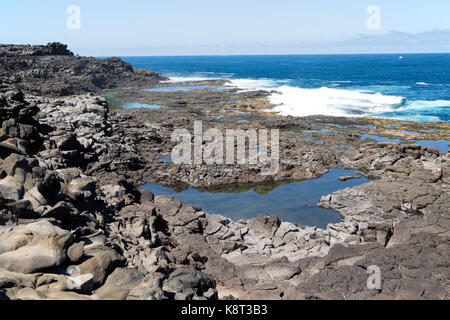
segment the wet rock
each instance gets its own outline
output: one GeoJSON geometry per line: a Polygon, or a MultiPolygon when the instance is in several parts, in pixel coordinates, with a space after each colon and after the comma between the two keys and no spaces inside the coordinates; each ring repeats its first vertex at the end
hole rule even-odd
{"type": "Polygon", "coordinates": [[[359,176],[341,176],[340,175],[339,180],[344,182],[352,179],[357,179],[361,177],[359,176]]]}

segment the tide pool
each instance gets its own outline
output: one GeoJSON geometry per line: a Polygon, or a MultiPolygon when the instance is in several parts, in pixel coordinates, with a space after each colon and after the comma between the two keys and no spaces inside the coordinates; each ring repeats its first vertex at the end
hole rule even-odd
{"type": "Polygon", "coordinates": [[[157,195],[172,195],[184,203],[200,205],[205,212],[219,214],[235,220],[252,218],[259,214],[276,215],[285,221],[307,226],[316,226],[325,229],[328,223],[335,223],[340,221],[340,215],[337,211],[320,208],[315,205],[320,202],[321,197],[339,190],[369,182],[368,178],[351,179],[344,182],[339,180],[339,176],[352,176],[357,175],[353,171],[334,168],[320,178],[298,182],[269,183],[255,184],[243,184],[229,185],[213,188],[202,188],[196,189],[189,186],[179,186],[170,188],[153,183],[149,183],[141,187],[151,191],[157,195]]]}
{"type": "Polygon", "coordinates": [[[140,108],[147,109],[159,109],[164,108],[163,106],[152,104],[145,104],[137,102],[126,102],[122,104],[122,107],[125,109],[142,109],[140,108]]]}

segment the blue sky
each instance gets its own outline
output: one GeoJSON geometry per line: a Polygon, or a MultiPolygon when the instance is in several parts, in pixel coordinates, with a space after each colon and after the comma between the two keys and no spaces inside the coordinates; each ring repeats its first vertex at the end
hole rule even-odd
{"type": "Polygon", "coordinates": [[[2,0],[0,6],[0,43],[25,43],[36,44],[58,41],[66,43],[78,54],[99,56],[118,55],[249,54],[294,53],[361,53],[402,52],[450,52],[450,0],[444,0],[295,0],[228,0],[224,1],[210,0],[69,0],[2,0]],[[66,11],[69,5],[78,5],[81,10],[81,30],[69,30],[65,24],[69,16],[66,11]],[[377,5],[381,11],[380,29],[368,29],[367,24],[370,15],[366,11],[370,5],[377,5]]]}

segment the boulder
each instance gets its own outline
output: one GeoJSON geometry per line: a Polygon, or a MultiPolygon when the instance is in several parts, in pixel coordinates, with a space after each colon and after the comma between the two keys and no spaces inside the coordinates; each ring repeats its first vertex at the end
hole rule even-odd
{"type": "Polygon", "coordinates": [[[0,238],[0,254],[7,252],[16,250],[21,247],[26,245],[32,241],[33,239],[33,235],[24,233],[14,233],[13,229],[12,232],[7,232],[1,235],[0,238]]]}
{"type": "Polygon", "coordinates": [[[19,154],[22,155],[26,155],[26,153],[22,150],[17,147],[10,144],[4,143],[0,143],[0,158],[4,159],[6,158],[13,153],[19,154]]]}
{"type": "Polygon", "coordinates": [[[161,195],[159,195],[154,197],[154,201],[157,206],[158,210],[157,208],[158,213],[164,217],[167,216],[173,216],[177,214],[182,205],[182,203],[177,199],[171,196],[161,195]]]}
{"type": "Polygon", "coordinates": [[[98,247],[91,250],[86,251],[86,256],[91,257],[79,265],[81,275],[82,274],[92,274],[93,278],[94,288],[98,288],[103,284],[107,276],[117,267],[124,263],[124,259],[116,250],[106,247],[98,247]]]}
{"type": "Polygon", "coordinates": [[[30,232],[35,236],[43,237],[56,236],[61,236],[70,234],[70,231],[65,230],[57,226],[52,224],[49,220],[45,219],[41,219],[37,221],[26,225],[26,230],[30,232]]]}
{"type": "Polygon", "coordinates": [[[87,294],[91,293],[94,288],[94,276],[91,274],[81,274],[79,266],[70,266],[68,269],[69,276],[66,281],[67,290],[75,291],[75,292],[87,294]]]}
{"type": "Polygon", "coordinates": [[[27,219],[31,219],[39,217],[37,213],[35,212],[34,212],[32,204],[29,200],[21,200],[8,204],[8,208],[9,208],[11,212],[19,218],[27,219]]]}
{"type": "Polygon", "coordinates": [[[154,272],[149,272],[145,277],[140,283],[129,291],[128,295],[127,300],[161,300],[166,298],[162,289],[165,277],[162,273],[154,272]]]}
{"type": "Polygon", "coordinates": [[[140,202],[142,203],[149,202],[153,202],[154,198],[154,195],[150,190],[146,189],[141,189],[139,190],[140,194],[140,202]]]}
{"type": "Polygon", "coordinates": [[[72,263],[76,263],[83,257],[84,253],[84,242],[80,242],[73,244],[68,248],[67,252],[67,256],[72,263]]]}
{"type": "Polygon", "coordinates": [[[55,290],[53,290],[46,293],[45,300],[67,300],[71,301],[78,300],[99,300],[94,296],[85,295],[74,292],[70,292],[55,290]]]}
{"type": "Polygon", "coordinates": [[[104,285],[95,292],[100,299],[105,300],[125,300],[127,297],[130,290],[138,285],[145,276],[135,268],[116,268],[113,273],[109,275],[104,285]]]}
{"type": "Polygon", "coordinates": [[[95,194],[96,185],[96,181],[94,179],[86,177],[76,179],[70,182],[67,186],[65,193],[71,200],[76,201],[92,198],[95,194]]]}
{"type": "Polygon", "coordinates": [[[22,199],[24,195],[24,190],[23,185],[18,182],[18,181],[14,179],[14,177],[9,176],[4,179],[0,180],[0,193],[3,199],[15,201],[18,201],[22,199]]]}
{"type": "Polygon", "coordinates": [[[15,287],[34,287],[34,284],[36,280],[36,275],[26,274],[14,272],[9,271],[3,268],[0,268],[0,289],[5,289],[15,287]]]}
{"type": "Polygon", "coordinates": [[[60,221],[66,222],[76,211],[76,208],[69,202],[61,201],[51,208],[45,212],[42,216],[42,217],[49,218],[54,218],[60,221]]]}
{"type": "Polygon", "coordinates": [[[205,273],[195,270],[186,269],[182,268],[178,268],[169,275],[168,279],[164,281],[163,289],[168,292],[177,293],[188,292],[193,291],[197,296],[201,296],[211,288],[215,289],[216,287],[215,281],[205,273]]]}
{"type": "Polygon", "coordinates": [[[54,238],[51,238],[26,245],[14,251],[7,252],[0,255],[0,266],[10,271],[23,273],[27,274],[42,271],[53,267],[60,266],[65,260],[65,254],[62,248],[54,238]]]}

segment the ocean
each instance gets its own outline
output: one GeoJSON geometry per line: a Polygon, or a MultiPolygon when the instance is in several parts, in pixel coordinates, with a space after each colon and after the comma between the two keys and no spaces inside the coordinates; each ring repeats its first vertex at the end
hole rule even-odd
{"type": "Polygon", "coordinates": [[[277,106],[272,110],[284,115],[300,116],[317,115],[346,116],[353,117],[364,116],[410,120],[418,122],[450,122],[450,54],[383,54],[371,55],[284,55],[220,56],[132,57],[121,57],[137,68],[150,69],[166,75],[174,82],[192,80],[219,79],[229,80],[233,86],[246,90],[260,89],[274,92],[270,97],[271,102],[277,106]]]}

